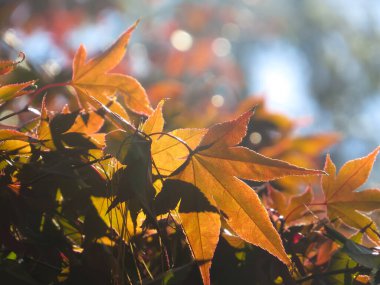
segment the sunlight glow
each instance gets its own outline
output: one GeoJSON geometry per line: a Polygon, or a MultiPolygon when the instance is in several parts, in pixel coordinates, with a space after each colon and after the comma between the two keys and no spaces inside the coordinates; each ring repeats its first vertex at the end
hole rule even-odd
{"type": "Polygon", "coordinates": [[[262,92],[265,96],[267,100],[267,106],[272,110],[281,112],[293,118],[304,116],[313,116],[316,112],[314,99],[308,93],[307,86],[310,74],[308,66],[301,54],[285,43],[280,42],[265,46],[252,59],[249,64],[249,68],[252,69],[251,80],[253,88],[252,93],[262,92]]]}

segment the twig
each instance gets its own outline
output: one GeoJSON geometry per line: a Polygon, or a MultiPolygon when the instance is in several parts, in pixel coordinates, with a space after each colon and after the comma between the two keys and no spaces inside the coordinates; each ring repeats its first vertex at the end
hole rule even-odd
{"type": "Polygon", "coordinates": [[[296,282],[294,283],[301,284],[309,280],[315,279],[321,277],[346,273],[354,273],[359,272],[367,274],[369,274],[371,271],[372,270],[365,267],[359,266],[354,266],[356,267],[335,270],[319,273],[312,274],[304,277],[294,281],[296,282]]]}

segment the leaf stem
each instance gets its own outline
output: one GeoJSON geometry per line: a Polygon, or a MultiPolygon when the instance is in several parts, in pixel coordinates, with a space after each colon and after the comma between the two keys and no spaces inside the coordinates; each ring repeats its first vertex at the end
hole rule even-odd
{"type": "Polygon", "coordinates": [[[2,121],[17,115],[25,112],[29,111],[28,109],[28,105],[24,106],[21,110],[14,112],[13,112],[0,118],[0,121],[2,121]]]}
{"type": "Polygon", "coordinates": [[[51,88],[59,87],[63,87],[71,84],[71,82],[57,82],[59,83],[54,83],[46,85],[38,89],[34,92],[32,94],[33,98],[44,91],[51,88]]]}

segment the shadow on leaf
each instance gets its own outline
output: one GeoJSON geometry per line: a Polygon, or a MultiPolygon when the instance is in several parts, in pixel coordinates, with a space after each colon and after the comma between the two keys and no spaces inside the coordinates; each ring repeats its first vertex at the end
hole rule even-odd
{"type": "Polygon", "coordinates": [[[180,213],[203,212],[218,212],[217,208],[214,207],[197,187],[190,183],[179,180],[168,179],[164,181],[164,183],[161,192],[157,196],[155,200],[155,205],[157,214],[162,214],[166,213],[171,210],[175,209],[180,201],[179,211],[180,213]]]}

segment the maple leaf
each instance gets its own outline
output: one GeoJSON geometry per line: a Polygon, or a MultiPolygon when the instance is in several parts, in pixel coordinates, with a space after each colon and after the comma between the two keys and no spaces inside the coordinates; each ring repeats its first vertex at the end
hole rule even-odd
{"type": "Polygon", "coordinates": [[[79,113],[73,124],[69,130],[65,133],[72,132],[81,133],[90,135],[94,136],[100,130],[103,125],[104,121],[104,119],[95,112],[88,112],[84,113],[79,113]]]}
{"type": "Polygon", "coordinates": [[[40,121],[36,131],[37,135],[37,138],[40,140],[41,144],[43,150],[49,149],[53,150],[57,150],[53,142],[52,136],[49,125],[50,119],[48,115],[48,111],[46,105],[46,96],[44,96],[42,101],[41,110],[40,121]]]}
{"type": "Polygon", "coordinates": [[[136,113],[144,115],[150,115],[152,111],[146,92],[139,82],[131,76],[115,73],[109,73],[121,60],[125,53],[130,37],[138,22],[137,22],[120,36],[118,40],[106,51],[102,54],[96,57],[91,59],[86,62],[86,51],[83,45],[81,45],[74,57],[73,64],[73,75],[70,85],[74,87],[77,93],[77,97],[82,107],[89,109],[89,105],[93,107],[97,105],[93,98],[107,106],[111,110],[128,121],[128,115],[120,103],[116,101],[116,96],[121,95],[126,106],[131,110],[136,113]]]}
{"type": "MultiPolygon", "coordinates": [[[[266,156],[283,160],[307,168],[313,168],[318,167],[321,154],[340,140],[340,136],[335,133],[325,133],[298,137],[286,137],[274,145],[260,149],[260,152],[266,156]]],[[[306,177],[300,180],[295,177],[287,177],[276,181],[276,184],[281,186],[281,189],[289,193],[297,193],[308,185],[317,185],[319,181],[318,177],[306,177]]]]}
{"type": "MultiPolygon", "coordinates": [[[[31,80],[33,81],[29,81],[21,83],[10,84],[4,85],[0,85],[0,104],[1,104],[14,98],[20,96],[28,94],[32,92],[32,90],[24,90],[28,87],[34,84],[36,80],[31,80]]],[[[19,56],[20,59],[16,61],[6,60],[0,60],[0,75],[4,75],[9,73],[13,71],[18,64],[22,62],[25,58],[25,54],[21,52],[20,51],[19,56]]]]}
{"type": "Polygon", "coordinates": [[[369,237],[378,243],[380,242],[376,226],[370,218],[359,212],[369,212],[380,208],[380,189],[367,189],[360,191],[356,191],[359,187],[365,183],[370,173],[377,155],[380,150],[378,146],[374,151],[367,156],[349,161],[343,165],[337,175],[336,172],[336,167],[329,155],[327,155],[324,169],[329,175],[321,178],[322,187],[325,197],[324,203],[327,207],[327,213],[330,220],[340,219],[347,225],[357,229],[364,229],[369,237]]]}
{"type": "MultiPolygon", "coordinates": [[[[155,194],[152,177],[152,162],[151,147],[152,141],[147,134],[159,129],[163,129],[163,123],[162,110],[163,100],[151,115],[145,122],[142,129],[146,132],[140,131],[136,129],[126,121],[103,105],[101,105],[106,114],[111,118],[117,126],[126,127],[111,132],[106,135],[106,145],[104,152],[112,155],[117,158],[120,163],[127,167],[119,170],[121,179],[124,179],[123,188],[115,193],[115,197],[108,210],[109,211],[121,202],[131,203],[133,198],[137,203],[137,210],[141,209],[146,213],[148,218],[158,227],[154,212],[151,205],[155,194]]],[[[101,104],[99,101],[97,104],[101,104]]]]}
{"type": "MultiPolygon", "coordinates": [[[[139,211],[142,203],[146,210],[150,211],[147,198],[153,195],[148,195],[149,186],[148,179],[150,179],[148,162],[149,158],[149,151],[148,147],[150,143],[136,128],[119,115],[114,113],[100,102],[94,98],[97,110],[102,112],[118,129],[117,129],[106,134],[104,152],[112,155],[117,159],[113,161],[108,159],[101,162],[101,169],[110,181],[111,190],[110,194],[116,196],[112,199],[101,197],[91,197],[93,203],[99,215],[107,225],[114,230],[127,242],[134,235],[142,232],[142,225],[146,217],[144,211],[139,211]],[[132,161],[136,155],[139,161],[132,161]],[[124,166],[129,162],[131,168],[124,166]],[[132,153],[128,156],[129,150],[132,153]],[[136,206],[136,202],[141,204],[136,206]]],[[[155,116],[153,113],[150,117],[155,116]]]]}
{"type": "Polygon", "coordinates": [[[31,152],[30,143],[28,142],[32,139],[23,133],[15,130],[6,129],[2,129],[1,131],[0,129],[0,154],[4,153],[11,154],[16,154],[14,153],[22,154],[26,154],[31,152]]]}
{"type": "Polygon", "coordinates": [[[283,216],[285,221],[289,223],[296,221],[302,219],[303,222],[307,216],[305,212],[307,210],[306,206],[311,203],[313,197],[313,193],[311,187],[307,187],[304,192],[299,195],[288,195],[279,191],[268,185],[268,196],[264,196],[264,201],[267,206],[275,209],[283,216]]]}
{"type": "Polygon", "coordinates": [[[148,118],[144,123],[142,127],[142,131],[146,134],[151,134],[156,132],[160,132],[163,130],[164,124],[164,120],[162,110],[165,100],[161,100],[157,106],[155,110],[148,118]]]}
{"type": "MultiPolygon", "coordinates": [[[[255,192],[237,177],[259,181],[266,181],[289,175],[302,175],[321,174],[321,171],[304,169],[281,161],[265,157],[247,148],[236,146],[245,135],[247,124],[253,112],[249,111],[236,120],[216,125],[207,131],[203,129],[186,129],[177,131],[176,137],[190,145],[193,150],[189,155],[189,150],[180,141],[174,142],[168,147],[164,142],[164,137],[152,141],[152,154],[158,169],[175,175],[169,179],[184,181],[191,184],[202,192],[214,208],[219,209],[226,216],[228,225],[244,240],[261,247],[277,257],[286,264],[291,263],[283,248],[280,237],[273,227],[266,211],[255,192]],[[158,159],[160,155],[164,160],[158,159]],[[182,160],[182,164],[177,164],[182,160]]],[[[203,211],[200,207],[198,211],[179,213],[179,217],[198,265],[200,269],[204,284],[210,284],[209,271],[214,251],[218,242],[221,225],[220,220],[220,214],[212,211],[203,211]]]]}
{"type": "Polygon", "coordinates": [[[72,147],[94,149],[104,147],[104,133],[96,133],[101,127],[104,121],[102,117],[93,112],[86,113],[74,112],[71,113],[66,107],[62,113],[50,118],[46,106],[46,97],[44,97],[42,103],[40,119],[39,124],[36,131],[37,137],[40,142],[42,150],[56,150],[57,148],[61,149],[65,147],[72,147]]]}
{"type": "Polygon", "coordinates": [[[325,150],[335,144],[340,140],[340,135],[333,133],[325,133],[323,134],[318,134],[299,137],[289,138],[285,138],[273,146],[265,147],[260,151],[265,155],[272,157],[290,157],[293,155],[298,153],[306,157],[310,157],[307,161],[312,157],[318,156],[325,150]]]}
{"type": "Polygon", "coordinates": [[[111,205],[111,200],[103,197],[97,197],[91,196],[91,200],[99,215],[106,224],[106,225],[114,230],[122,237],[125,242],[128,242],[133,234],[137,234],[142,232],[142,226],[145,216],[142,212],[138,213],[137,217],[134,222],[130,211],[126,210],[126,205],[123,203],[119,205],[111,211],[107,211],[111,205]]]}
{"type": "Polygon", "coordinates": [[[0,104],[1,104],[14,98],[31,93],[33,91],[29,90],[24,90],[28,87],[34,84],[35,82],[33,79],[32,81],[28,81],[23,83],[19,83],[11,84],[0,86],[0,104]]]}
{"type": "Polygon", "coordinates": [[[9,73],[13,71],[16,67],[19,64],[23,61],[25,60],[25,54],[22,52],[20,52],[18,56],[20,59],[15,61],[9,60],[0,60],[0,75],[4,75],[9,73]]]}

